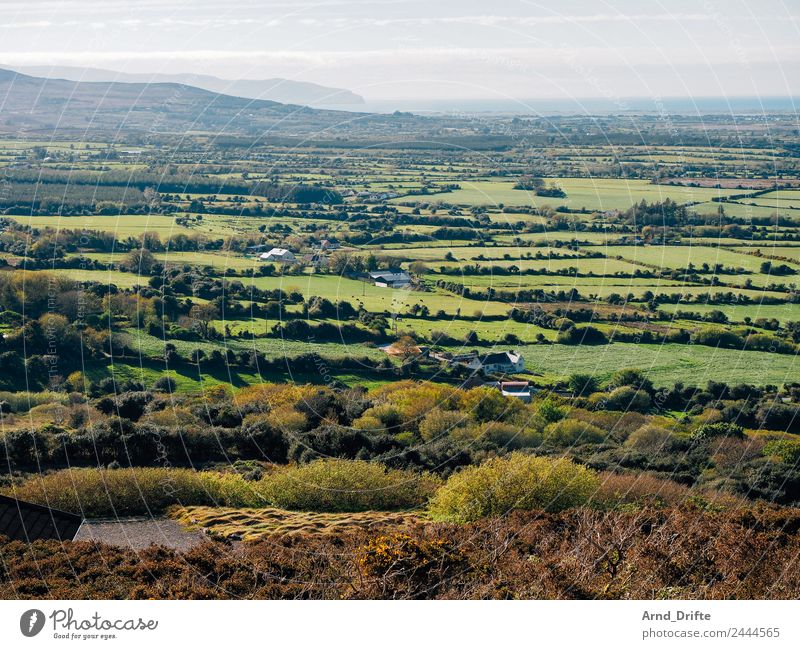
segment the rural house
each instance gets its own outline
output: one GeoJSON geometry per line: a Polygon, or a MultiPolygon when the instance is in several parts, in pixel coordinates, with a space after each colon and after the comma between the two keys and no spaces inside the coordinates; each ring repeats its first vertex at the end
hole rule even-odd
{"type": "Polygon", "coordinates": [[[524,358],[513,351],[507,352],[495,352],[488,354],[480,359],[481,366],[480,369],[487,373],[510,373],[523,371],[525,368],[524,358]]]}
{"type": "Polygon", "coordinates": [[[511,373],[524,371],[525,367],[524,358],[519,354],[512,351],[506,352],[494,352],[481,357],[475,350],[457,355],[444,352],[431,352],[430,357],[452,365],[461,365],[473,370],[488,373],[511,373]]]}
{"type": "Polygon", "coordinates": [[[339,250],[341,246],[337,241],[325,239],[321,241],[317,247],[319,251],[334,251],[339,250]]]}
{"type": "Polygon", "coordinates": [[[272,248],[270,251],[262,253],[259,258],[259,260],[282,263],[294,263],[296,260],[294,253],[289,250],[281,248],[272,248]]]}
{"type": "Polygon", "coordinates": [[[526,403],[530,402],[532,398],[532,389],[529,381],[500,381],[498,382],[491,382],[483,384],[487,387],[492,387],[500,390],[503,396],[516,398],[526,403]]]}
{"type": "Polygon", "coordinates": [[[409,286],[411,282],[411,276],[403,270],[387,270],[385,271],[376,271],[368,273],[370,277],[374,282],[377,287],[399,288],[405,288],[409,286]]]}

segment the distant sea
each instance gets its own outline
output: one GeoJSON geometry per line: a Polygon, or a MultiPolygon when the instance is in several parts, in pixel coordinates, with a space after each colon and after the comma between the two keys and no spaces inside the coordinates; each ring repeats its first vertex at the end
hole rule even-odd
{"type": "Polygon", "coordinates": [[[364,104],[345,106],[336,106],[337,109],[361,112],[390,113],[396,111],[412,112],[416,114],[491,114],[524,115],[587,114],[595,115],[637,113],[662,113],[692,115],[723,114],[756,114],[782,112],[800,113],[800,97],[674,97],[657,99],[650,97],[633,97],[616,99],[597,98],[504,100],[487,99],[419,100],[394,100],[368,101],[364,104]]]}

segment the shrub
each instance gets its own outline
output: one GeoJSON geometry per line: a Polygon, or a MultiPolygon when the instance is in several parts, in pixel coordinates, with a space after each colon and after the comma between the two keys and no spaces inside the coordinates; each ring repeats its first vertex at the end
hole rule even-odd
{"type": "Polygon", "coordinates": [[[378,463],[337,459],[326,459],[312,462],[306,465],[285,467],[276,471],[260,482],[258,489],[266,500],[275,506],[286,509],[336,512],[403,509],[416,507],[425,503],[438,485],[438,480],[430,475],[401,470],[390,470],[378,463]]]}
{"type": "Polygon", "coordinates": [[[718,437],[731,437],[740,439],[744,439],[745,435],[742,427],[733,423],[725,422],[718,422],[720,423],[705,424],[698,427],[692,434],[693,439],[699,441],[706,440],[718,437]]]}
{"type": "Polygon", "coordinates": [[[651,381],[646,378],[642,370],[634,368],[626,368],[617,371],[612,376],[609,382],[608,387],[612,389],[624,386],[628,386],[642,390],[652,394],[653,390],[653,385],[651,381]]]}
{"type": "Polygon", "coordinates": [[[664,428],[653,425],[644,425],[632,433],[625,442],[625,445],[644,453],[657,453],[669,451],[671,448],[673,437],[672,432],[664,428]]]}
{"type": "Polygon", "coordinates": [[[177,384],[176,380],[172,377],[168,376],[162,376],[155,381],[153,385],[153,390],[155,391],[173,393],[177,389],[177,384]]]}
{"type": "Polygon", "coordinates": [[[426,441],[432,440],[448,434],[455,429],[462,427],[469,422],[469,417],[462,412],[454,411],[445,411],[437,408],[430,411],[420,423],[419,430],[421,437],[426,441]]]}
{"type": "Polygon", "coordinates": [[[385,428],[380,419],[372,415],[365,415],[355,419],[352,423],[352,427],[357,430],[368,432],[386,433],[385,428]]]}
{"type": "Polygon", "coordinates": [[[20,413],[27,412],[32,408],[39,405],[54,403],[60,403],[65,404],[70,400],[66,393],[54,392],[45,390],[41,392],[18,392],[0,391],[0,400],[8,403],[10,408],[9,412],[20,413]]]}
{"type": "Polygon", "coordinates": [[[451,539],[440,539],[416,538],[401,532],[393,532],[371,538],[360,551],[359,567],[365,578],[378,582],[381,591],[392,593],[396,597],[416,597],[431,598],[436,596],[439,590],[446,589],[449,581],[457,577],[468,568],[464,551],[451,539]]]}
{"type": "Polygon", "coordinates": [[[454,429],[451,433],[452,438],[457,441],[472,441],[479,440],[488,442],[494,447],[510,449],[539,446],[542,441],[541,433],[536,429],[523,425],[515,425],[503,422],[489,422],[482,424],[474,424],[454,429]]]}
{"type": "Polygon", "coordinates": [[[746,347],[753,350],[766,351],[776,353],[794,353],[796,346],[789,341],[773,336],[762,334],[751,334],[746,339],[746,347]]]}
{"type": "Polygon", "coordinates": [[[91,517],[141,515],[162,512],[172,505],[264,506],[264,502],[253,489],[251,485],[238,475],[196,471],[176,468],[92,469],[85,468],[64,470],[31,478],[12,490],[6,490],[6,494],[20,499],[91,517]]]}
{"type": "Polygon", "coordinates": [[[671,480],[667,480],[647,473],[627,474],[603,473],[600,477],[600,484],[597,491],[592,498],[592,504],[602,508],[614,508],[629,504],[669,505],[679,505],[687,501],[692,494],[691,490],[687,487],[671,480]]]}
{"type": "Polygon", "coordinates": [[[784,463],[795,465],[800,461],[800,440],[786,439],[784,440],[776,440],[768,442],[765,446],[763,450],[764,455],[777,457],[784,463]]]}
{"type": "Polygon", "coordinates": [[[719,327],[710,327],[699,330],[692,334],[691,341],[695,344],[718,347],[733,348],[742,348],[744,341],[740,336],[733,332],[719,327]]]}
{"type": "Polygon", "coordinates": [[[624,411],[632,410],[635,411],[643,411],[649,409],[651,401],[650,397],[644,390],[629,386],[623,386],[615,389],[604,397],[604,407],[609,410],[624,411]]]}
{"type": "Polygon", "coordinates": [[[581,344],[587,345],[598,344],[606,344],[608,341],[604,333],[595,327],[591,326],[575,326],[561,330],[557,335],[557,342],[560,344],[572,345],[581,344]]]}
{"type": "Polygon", "coordinates": [[[632,433],[650,420],[646,415],[632,411],[625,412],[596,410],[592,411],[578,408],[570,410],[570,418],[584,421],[610,433],[613,438],[619,441],[623,441],[632,433]]]}
{"type": "Polygon", "coordinates": [[[544,440],[549,443],[558,446],[572,446],[578,444],[602,442],[608,434],[599,428],[589,423],[573,419],[565,419],[558,422],[552,423],[545,428],[544,435],[544,440]]]}
{"type": "Polygon", "coordinates": [[[549,423],[557,422],[566,416],[566,409],[557,405],[552,399],[546,398],[539,403],[537,410],[537,414],[541,417],[544,422],[549,423]]]}
{"type": "Polygon", "coordinates": [[[471,414],[474,419],[480,422],[497,421],[503,420],[522,410],[524,406],[520,400],[505,398],[499,390],[489,387],[477,387],[467,391],[462,395],[461,402],[462,411],[471,414]]]}
{"type": "Polygon", "coordinates": [[[598,486],[598,479],[593,471],[568,460],[531,456],[516,452],[502,458],[491,459],[479,466],[466,468],[450,477],[447,482],[436,494],[430,503],[430,514],[437,519],[463,523],[489,516],[499,516],[514,510],[531,510],[538,509],[555,512],[586,503],[598,486]]]}
{"type": "Polygon", "coordinates": [[[577,396],[587,395],[597,391],[598,387],[598,381],[593,375],[587,374],[571,374],[568,380],[569,387],[573,394],[577,396]]]}

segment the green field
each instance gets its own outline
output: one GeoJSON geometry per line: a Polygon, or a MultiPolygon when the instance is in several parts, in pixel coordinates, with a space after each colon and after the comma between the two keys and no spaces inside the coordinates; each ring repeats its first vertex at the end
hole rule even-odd
{"type": "Polygon", "coordinates": [[[653,201],[664,201],[667,197],[679,203],[704,202],[714,197],[726,196],[741,193],[741,190],[732,190],[678,186],[656,185],[644,180],[633,180],[598,178],[553,178],[546,181],[556,184],[566,192],[566,198],[538,197],[533,192],[513,189],[515,182],[499,181],[460,181],[461,189],[448,193],[426,195],[421,197],[403,197],[395,199],[391,202],[404,202],[410,199],[422,201],[439,201],[452,204],[472,206],[477,205],[524,205],[536,207],[564,205],[574,210],[623,210],[642,200],[653,201]]]}
{"type": "Polygon", "coordinates": [[[314,275],[274,277],[260,277],[242,281],[262,289],[273,289],[280,288],[286,291],[297,290],[305,296],[322,296],[334,302],[345,300],[354,305],[361,304],[369,311],[395,313],[402,312],[416,304],[425,305],[432,311],[443,310],[452,315],[459,311],[469,315],[478,310],[484,312],[488,315],[498,315],[507,313],[509,307],[500,303],[467,299],[441,292],[427,292],[382,288],[364,282],[331,275],[314,275]]]}
{"type": "Polygon", "coordinates": [[[571,347],[559,345],[534,345],[520,348],[526,360],[527,369],[551,379],[555,377],[564,378],[573,373],[590,373],[600,378],[610,376],[616,369],[624,367],[641,368],[656,385],[665,386],[680,382],[689,385],[705,385],[708,380],[721,381],[730,384],[743,383],[759,385],[795,382],[800,370],[800,361],[796,356],[753,351],[743,352],[734,350],[675,344],[653,345],[626,343],[616,343],[609,345],[571,347]]]}

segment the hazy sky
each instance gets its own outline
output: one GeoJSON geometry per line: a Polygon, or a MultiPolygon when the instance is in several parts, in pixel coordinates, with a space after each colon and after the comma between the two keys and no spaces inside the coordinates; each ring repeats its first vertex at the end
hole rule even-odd
{"type": "Polygon", "coordinates": [[[23,65],[78,65],[136,72],[204,72],[230,78],[284,77],[350,88],[370,99],[580,97],[770,95],[800,94],[800,0],[613,0],[565,0],[538,2],[519,0],[371,0],[306,2],[239,0],[0,0],[0,63],[23,65]]]}

